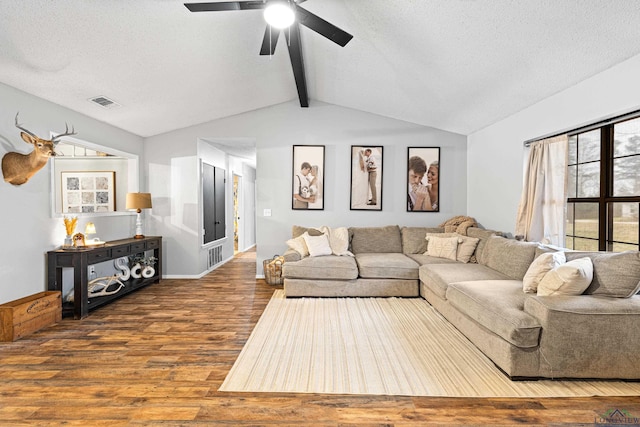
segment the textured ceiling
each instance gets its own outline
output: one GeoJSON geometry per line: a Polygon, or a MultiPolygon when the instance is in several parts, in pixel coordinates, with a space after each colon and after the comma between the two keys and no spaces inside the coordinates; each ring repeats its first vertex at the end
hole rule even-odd
{"type": "MultiPolygon", "coordinates": [[[[302,26],[301,30],[311,109],[317,100],[464,134],[478,130],[640,53],[640,0],[308,0],[302,6],[355,36],[344,49],[302,26]]],[[[0,82],[17,88],[144,137],[296,99],[297,97],[287,51],[281,38],[273,58],[258,56],[265,25],[259,11],[190,13],[179,0],[1,0],[0,5],[0,82]],[[107,110],[88,102],[88,98],[105,95],[123,106],[107,110]]]]}

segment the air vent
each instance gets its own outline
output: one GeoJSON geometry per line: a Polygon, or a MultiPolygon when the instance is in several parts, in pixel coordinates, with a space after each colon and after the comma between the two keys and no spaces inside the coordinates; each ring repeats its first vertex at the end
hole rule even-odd
{"type": "Polygon", "coordinates": [[[96,97],[88,99],[104,108],[109,109],[120,107],[121,105],[110,99],[104,96],[98,96],[96,97]]]}
{"type": "Polygon", "coordinates": [[[221,262],[222,262],[222,246],[215,246],[217,247],[210,248],[208,254],[208,267],[210,268],[221,262]]]}

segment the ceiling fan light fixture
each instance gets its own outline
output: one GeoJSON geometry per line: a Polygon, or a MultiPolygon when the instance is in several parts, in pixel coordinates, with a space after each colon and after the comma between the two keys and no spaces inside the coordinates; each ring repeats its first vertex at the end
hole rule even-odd
{"type": "Polygon", "coordinates": [[[264,18],[269,25],[278,29],[284,29],[290,27],[295,20],[295,15],[293,9],[285,2],[272,2],[264,9],[264,18]]]}

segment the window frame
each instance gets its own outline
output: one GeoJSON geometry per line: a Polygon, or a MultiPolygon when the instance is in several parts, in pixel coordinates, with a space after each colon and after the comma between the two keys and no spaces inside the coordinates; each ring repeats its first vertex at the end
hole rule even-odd
{"type": "MultiPolygon", "coordinates": [[[[614,173],[615,125],[624,122],[640,118],[640,113],[618,117],[618,120],[612,119],[606,122],[579,129],[569,133],[569,137],[577,137],[576,144],[578,144],[580,135],[600,128],[600,186],[599,197],[578,197],[579,169],[580,162],[578,157],[579,153],[579,145],[576,154],[576,163],[567,164],[567,167],[576,166],[575,189],[575,197],[567,197],[565,207],[568,212],[569,205],[573,205],[573,214],[572,234],[565,233],[565,247],[569,238],[573,239],[571,247],[575,248],[576,238],[590,240],[598,240],[598,251],[612,251],[614,244],[628,244],[637,246],[640,251],[640,217],[638,227],[638,244],[613,240],[614,214],[614,203],[637,203],[640,210],[640,196],[614,196],[614,173]],[[576,235],[575,207],[583,203],[598,203],[598,239],[576,235]]],[[[570,222],[567,217],[566,224],[570,222]]]]}

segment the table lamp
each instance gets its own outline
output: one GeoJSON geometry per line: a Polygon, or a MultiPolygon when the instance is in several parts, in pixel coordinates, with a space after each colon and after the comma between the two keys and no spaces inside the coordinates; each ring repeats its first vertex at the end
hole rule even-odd
{"type": "MultiPolygon", "coordinates": [[[[87,238],[97,233],[95,225],[93,222],[88,222],[85,227],[85,233],[84,233],[87,238]]],[[[95,237],[96,238],[89,239],[85,241],[86,245],[89,246],[96,246],[104,244],[99,238],[95,237]]]]}
{"type": "Polygon", "coordinates": [[[126,198],[126,209],[134,209],[137,211],[136,230],[136,234],[133,238],[139,239],[144,238],[142,227],[141,209],[147,209],[152,208],[151,197],[150,193],[127,193],[126,198]]]}

